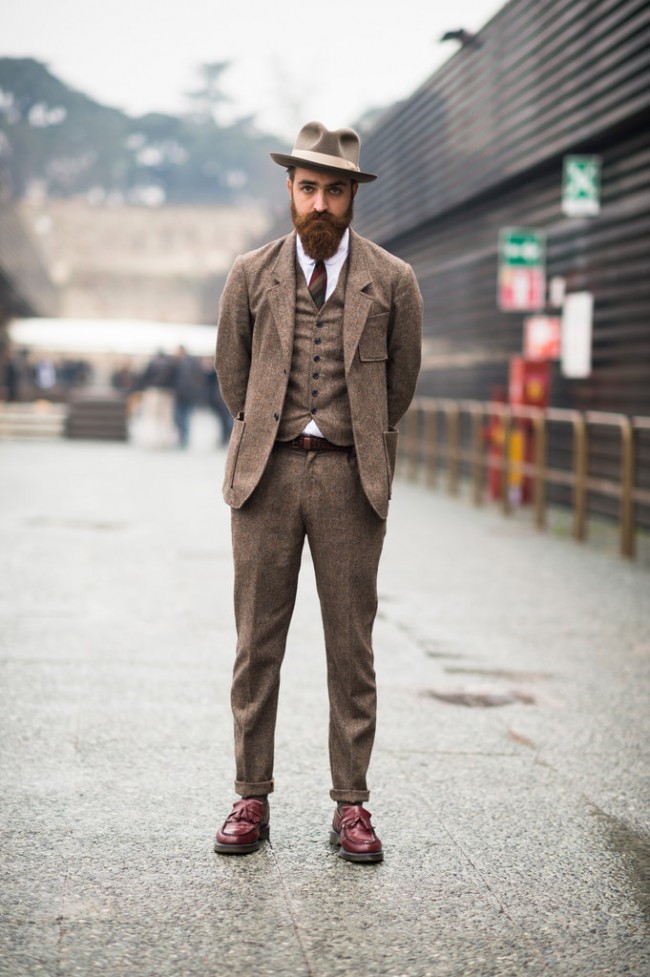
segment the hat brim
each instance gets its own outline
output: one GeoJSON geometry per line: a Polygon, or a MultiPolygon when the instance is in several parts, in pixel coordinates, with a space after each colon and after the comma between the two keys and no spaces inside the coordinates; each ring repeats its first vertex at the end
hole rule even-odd
{"type": "Polygon", "coordinates": [[[335,173],[353,181],[361,183],[371,182],[377,179],[376,175],[365,173],[347,168],[330,165],[324,165],[311,161],[289,155],[274,153],[269,154],[275,163],[286,168],[292,167],[296,167],[323,172],[335,173]]]}

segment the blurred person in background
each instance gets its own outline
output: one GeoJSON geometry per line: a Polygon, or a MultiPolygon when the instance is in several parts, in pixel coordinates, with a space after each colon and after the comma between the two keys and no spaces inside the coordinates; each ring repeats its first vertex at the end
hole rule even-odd
{"type": "Polygon", "coordinates": [[[173,418],[174,410],[174,387],[175,367],[174,358],[162,350],[160,349],[145,367],[139,383],[142,393],[141,409],[142,419],[142,435],[144,443],[151,447],[170,447],[176,443],[176,432],[173,418]]]}
{"type": "Polygon", "coordinates": [[[19,398],[19,393],[20,377],[18,361],[16,357],[8,346],[1,349],[0,356],[0,400],[7,402],[16,402],[19,398]]]}
{"type": "Polygon", "coordinates": [[[218,419],[220,426],[220,444],[225,447],[229,441],[233,425],[233,419],[221,395],[218,380],[212,360],[206,359],[203,364],[203,369],[205,384],[207,405],[218,419]]]}
{"type": "Polygon", "coordinates": [[[55,364],[50,358],[42,358],[37,361],[35,368],[35,378],[37,387],[44,392],[52,390],[56,386],[57,380],[57,373],[55,364]]]}
{"type": "MultiPolygon", "coordinates": [[[[412,267],[349,229],[358,186],[376,178],[359,170],[359,136],[351,129],[328,130],[318,121],[303,126],[290,155],[270,154],[285,169],[295,231],[235,260],[221,298],[215,363],[222,393],[234,420],[224,479],[224,498],[232,509],[237,645],[231,694],[235,732],[236,792],[240,797],[215,837],[215,852],[240,855],[256,850],[269,832],[269,795],[273,790],[274,737],[281,665],[295,600],[304,539],[308,539],[315,571],[325,635],[330,712],[329,749],[334,813],[329,837],[343,858],[353,862],[381,862],[384,853],[364,804],[369,796],[366,776],[375,735],[376,691],[371,633],[377,608],[377,572],[384,538],[397,445],[396,425],[412,401],[421,359],[422,299],[412,267]]],[[[296,805],[293,828],[297,848],[304,801],[296,805]]]]}
{"type": "Polygon", "coordinates": [[[137,380],[130,360],[124,360],[113,372],[111,376],[111,386],[117,391],[128,396],[133,393],[137,385],[137,380]]]}
{"type": "Polygon", "coordinates": [[[192,412],[203,401],[204,379],[200,366],[196,359],[190,355],[182,344],[177,350],[174,366],[173,384],[174,398],[174,422],[178,436],[178,443],[181,448],[186,448],[189,442],[190,424],[192,412]]]}

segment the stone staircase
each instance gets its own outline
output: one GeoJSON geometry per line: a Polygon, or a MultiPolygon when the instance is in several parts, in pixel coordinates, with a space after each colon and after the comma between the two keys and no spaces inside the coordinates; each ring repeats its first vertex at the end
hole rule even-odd
{"type": "Polygon", "coordinates": [[[119,394],[106,391],[89,391],[73,395],[70,400],[65,426],[65,433],[68,438],[101,440],[128,441],[128,415],[126,398],[119,394]]]}
{"type": "Polygon", "coordinates": [[[49,440],[61,438],[126,441],[128,437],[128,420],[126,399],[120,395],[102,391],[87,391],[73,394],[68,403],[55,403],[44,400],[21,403],[10,403],[0,402],[0,440],[44,439],[49,440]]]}
{"type": "Polygon", "coordinates": [[[68,405],[43,400],[26,403],[14,402],[10,403],[0,402],[0,440],[43,439],[49,440],[62,438],[65,434],[66,419],[68,414],[68,405]]]}

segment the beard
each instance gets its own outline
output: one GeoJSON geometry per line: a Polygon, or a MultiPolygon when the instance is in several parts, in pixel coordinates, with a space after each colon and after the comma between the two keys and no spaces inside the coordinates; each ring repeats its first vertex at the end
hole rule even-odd
{"type": "Polygon", "coordinates": [[[353,219],[353,203],[352,199],[346,213],[339,217],[326,213],[319,214],[313,212],[306,215],[299,215],[291,198],[291,214],[295,229],[299,235],[305,252],[309,257],[315,260],[326,260],[332,257],[337,251],[342,238],[353,219]]]}

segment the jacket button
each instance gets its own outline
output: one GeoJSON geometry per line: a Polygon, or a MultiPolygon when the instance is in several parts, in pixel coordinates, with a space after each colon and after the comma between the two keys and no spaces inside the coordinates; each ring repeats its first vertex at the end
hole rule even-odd
{"type": "Polygon", "coordinates": [[[317,409],[314,407],[313,406],[310,410],[310,413],[313,415],[317,413],[317,409]]]}

